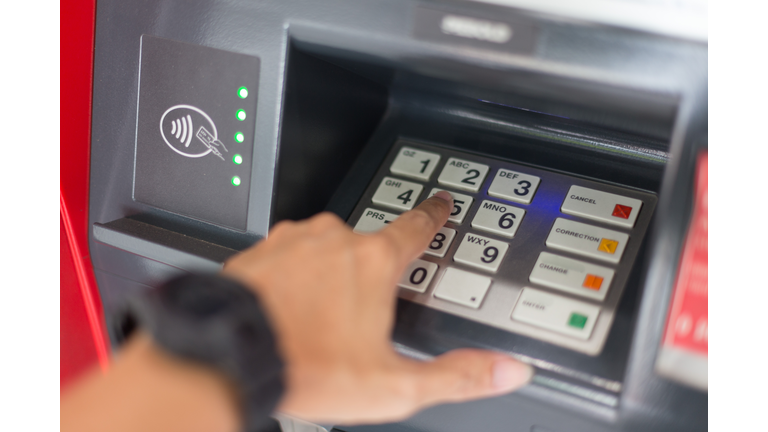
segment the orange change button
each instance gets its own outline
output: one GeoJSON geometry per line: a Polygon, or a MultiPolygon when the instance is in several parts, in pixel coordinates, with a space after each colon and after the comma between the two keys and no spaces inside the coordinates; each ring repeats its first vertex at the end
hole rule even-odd
{"type": "Polygon", "coordinates": [[[603,277],[598,276],[591,274],[587,274],[586,278],[585,278],[582,286],[589,289],[596,290],[600,289],[603,281],[603,277]]]}

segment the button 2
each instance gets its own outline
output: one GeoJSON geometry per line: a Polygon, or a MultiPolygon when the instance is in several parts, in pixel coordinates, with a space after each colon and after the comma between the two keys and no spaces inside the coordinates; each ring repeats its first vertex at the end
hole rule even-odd
{"type": "Polygon", "coordinates": [[[438,183],[445,186],[450,186],[458,189],[472,192],[476,192],[480,189],[489,169],[487,165],[454,158],[449,158],[438,179],[438,183]]]}
{"type": "Polygon", "coordinates": [[[435,274],[438,268],[437,264],[418,259],[411,263],[401,277],[398,286],[416,291],[420,293],[424,293],[435,274]]]}
{"type": "Polygon", "coordinates": [[[456,230],[446,227],[442,227],[435,236],[425,251],[426,254],[441,258],[444,257],[456,234],[456,230]]]}
{"type": "Polygon", "coordinates": [[[449,267],[445,272],[440,280],[434,290],[434,297],[476,309],[479,308],[491,284],[492,278],[449,267]]]}
{"type": "Polygon", "coordinates": [[[423,186],[417,183],[405,181],[390,177],[385,177],[372,198],[373,203],[383,206],[390,207],[400,210],[409,210],[413,208],[423,189],[423,186]]]}
{"type": "Polygon", "coordinates": [[[394,174],[417,179],[417,180],[428,181],[430,177],[437,165],[440,159],[440,155],[438,154],[415,149],[410,147],[402,147],[397,156],[390,167],[390,171],[394,174]]]}
{"type": "Polygon", "coordinates": [[[507,200],[528,204],[532,201],[540,182],[540,178],[535,176],[499,168],[488,191],[490,196],[507,200]]]}
{"type": "Polygon", "coordinates": [[[486,231],[509,238],[513,238],[526,212],[523,209],[486,200],[482,202],[477,212],[472,221],[471,226],[476,229],[486,231]]]}
{"type": "MultiPolygon", "coordinates": [[[[471,196],[449,191],[453,198],[454,208],[449,217],[448,221],[458,224],[462,223],[474,200],[471,196]]],[[[431,197],[444,189],[433,188],[428,197],[431,197]]]]}
{"type": "Polygon", "coordinates": [[[488,238],[471,233],[466,233],[454,256],[454,261],[483,270],[494,272],[497,271],[508,248],[508,244],[500,241],[488,238]]]}

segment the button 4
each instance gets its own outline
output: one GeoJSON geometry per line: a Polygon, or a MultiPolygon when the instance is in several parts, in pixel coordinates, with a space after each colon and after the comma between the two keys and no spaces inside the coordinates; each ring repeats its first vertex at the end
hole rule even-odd
{"type": "Polygon", "coordinates": [[[454,256],[454,261],[483,270],[494,272],[497,271],[508,248],[508,244],[500,241],[488,238],[471,233],[466,233],[454,256]]]}
{"type": "Polygon", "coordinates": [[[476,309],[479,308],[491,284],[492,278],[449,267],[445,272],[440,280],[434,290],[434,297],[476,309]]]}
{"type": "Polygon", "coordinates": [[[385,177],[380,184],[372,199],[374,203],[382,206],[391,207],[400,210],[409,210],[413,208],[423,189],[423,186],[417,183],[410,182],[390,177],[385,177]]]}
{"type": "Polygon", "coordinates": [[[425,254],[435,256],[440,258],[444,257],[456,234],[456,230],[442,226],[425,251],[425,254]]]}
{"type": "Polygon", "coordinates": [[[398,286],[416,291],[421,293],[425,292],[436,272],[439,265],[423,260],[418,259],[411,263],[401,277],[398,286]]]}
{"type": "Polygon", "coordinates": [[[480,189],[489,169],[487,165],[454,158],[449,158],[438,179],[438,183],[445,186],[450,186],[458,189],[472,192],[476,192],[480,189]]]}
{"type": "Polygon", "coordinates": [[[385,227],[389,223],[395,220],[398,216],[398,215],[370,208],[366,208],[354,228],[353,231],[357,233],[371,233],[376,232],[385,227]]]}
{"type": "Polygon", "coordinates": [[[486,200],[482,202],[475,216],[472,221],[471,226],[476,229],[486,231],[509,238],[513,238],[526,212],[523,209],[486,200]]]}
{"type": "MultiPolygon", "coordinates": [[[[474,200],[471,196],[449,191],[453,198],[454,208],[449,217],[448,221],[458,224],[462,223],[474,200]]],[[[430,197],[443,190],[438,188],[433,188],[428,197],[430,197]]]]}
{"type": "Polygon", "coordinates": [[[519,202],[525,204],[529,204],[533,198],[540,182],[540,178],[535,176],[499,168],[488,191],[490,196],[507,200],[519,202]]]}

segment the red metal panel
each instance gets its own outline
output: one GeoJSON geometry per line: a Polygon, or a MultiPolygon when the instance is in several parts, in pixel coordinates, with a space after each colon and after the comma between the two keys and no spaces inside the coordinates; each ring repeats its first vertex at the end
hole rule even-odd
{"type": "Polygon", "coordinates": [[[60,100],[61,134],[60,155],[61,257],[61,323],[61,387],[82,370],[96,363],[106,370],[108,362],[107,338],[103,322],[103,313],[88,251],[88,195],[93,58],[95,15],[95,0],[62,0],[60,6],[61,41],[60,50],[60,79],[61,83],[60,100]]]}

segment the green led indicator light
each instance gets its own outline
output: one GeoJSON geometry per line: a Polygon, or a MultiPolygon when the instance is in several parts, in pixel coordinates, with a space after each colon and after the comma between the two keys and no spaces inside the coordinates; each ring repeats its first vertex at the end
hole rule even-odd
{"type": "Polygon", "coordinates": [[[243,160],[242,156],[238,154],[235,154],[233,157],[233,163],[237,164],[238,165],[242,164],[243,160]]]}
{"type": "Polygon", "coordinates": [[[568,323],[569,326],[574,327],[579,329],[583,329],[585,327],[588,317],[574,312],[570,316],[568,323]]]}
{"type": "Polygon", "coordinates": [[[245,99],[248,95],[248,89],[245,87],[240,87],[237,93],[240,98],[245,99]]]}
{"type": "Polygon", "coordinates": [[[241,132],[236,132],[234,136],[235,141],[239,143],[242,143],[244,140],[244,134],[241,132]]]}
{"type": "Polygon", "coordinates": [[[246,111],[241,109],[236,112],[236,116],[238,120],[243,121],[246,119],[246,111]]]}
{"type": "Polygon", "coordinates": [[[237,176],[233,176],[231,180],[231,183],[235,186],[239,186],[241,183],[241,179],[237,176]]]}

